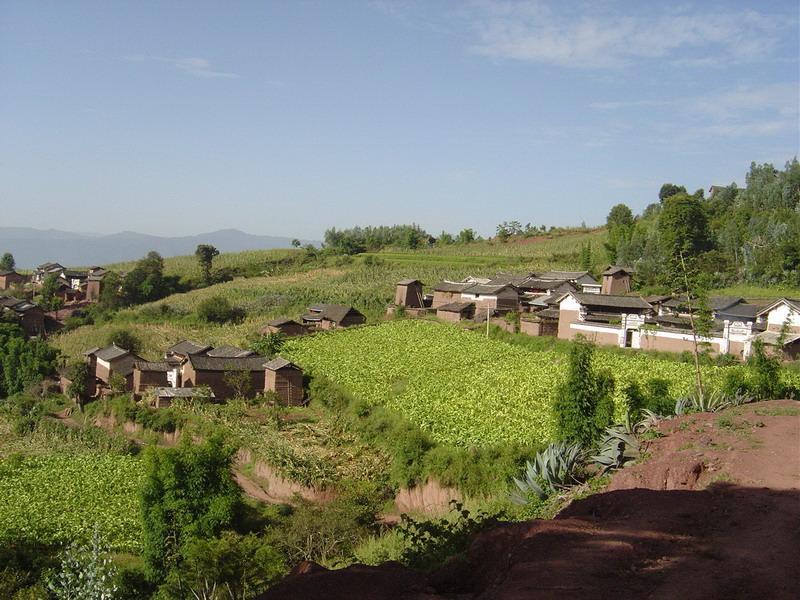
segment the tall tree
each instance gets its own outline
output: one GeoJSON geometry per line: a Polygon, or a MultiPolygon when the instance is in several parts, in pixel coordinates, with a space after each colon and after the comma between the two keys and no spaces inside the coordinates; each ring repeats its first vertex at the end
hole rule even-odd
{"type": "Polygon", "coordinates": [[[661,249],[667,267],[662,276],[664,283],[676,290],[681,290],[684,286],[685,262],[691,273],[697,269],[697,259],[712,247],[712,240],[704,207],[697,199],[684,193],[679,193],[666,199],[658,220],[658,231],[661,249]]]}
{"type": "Polygon", "coordinates": [[[0,271],[10,271],[14,270],[16,265],[14,257],[10,252],[5,252],[0,259],[0,271]]]}
{"type": "Polygon", "coordinates": [[[211,285],[211,271],[214,257],[219,256],[219,250],[212,245],[205,244],[201,244],[196,247],[195,255],[197,258],[200,266],[203,282],[207,285],[211,285]]]}
{"type": "Polygon", "coordinates": [[[185,545],[191,540],[212,538],[231,525],[241,505],[241,493],[232,476],[231,469],[235,448],[226,446],[221,436],[215,435],[203,444],[193,445],[187,436],[178,448],[165,449],[150,446],[145,453],[145,479],[141,494],[145,571],[150,581],[161,582],[169,570],[179,564],[185,545]]]}
{"type": "Polygon", "coordinates": [[[679,186],[675,184],[670,183],[666,183],[661,186],[659,193],[659,200],[663,203],[667,199],[677,194],[681,193],[685,194],[687,190],[684,186],[679,186]]]}
{"type": "Polygon", "coordinates": [[[138,261],[134,269],[130,271],[124,279],[122,286],[124,299],[129,304],[136,304],[156,300],[166,295],[168,291],[164,276],[164,261],[159,253],[152,251],[138,261]]]}
{"type": "Polygon", "coordinates": [[[621,264],[627,261],[627,248],[630,243],[634,228],[634,217],[632,211],[627,205],[621,203],[613,206],[607,217],[608,242],[604,244],[609,260],[612,264],[621,264]]]}
{"type": "Polygon", "coordinates": [[[54,310],[58,307],[56,301],[59,300],[56,296],[59,286],[58,276],[52,273],[44,278],[40,291],[41,301],[41,305],[48,310],[54,310]]]}

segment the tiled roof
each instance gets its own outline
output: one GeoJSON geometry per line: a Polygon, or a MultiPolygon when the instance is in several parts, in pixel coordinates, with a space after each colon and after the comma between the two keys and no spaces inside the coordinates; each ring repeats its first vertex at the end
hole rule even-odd
{"type": "Polygon", "coordinates": [[[182,340],[167,349],[167,353],[186,355],[197,354],[205,352],[213,347],[209,345],[203,345],[187,340],[182,340]]]}
{"type": "Polygon", "coordinates": [[[307,320],[311,320],[326,319],[338,323],[342,321],[346,316],[352,312],[361,315],[361,313],[352,307],[335,304],[317,304],[309,307],[310,311],[318,313],[317,315],[304,315],[303,318],[307,320]]]}
{"type": "Polygon", "coordinates": [[[196,370],[207,371],[264,371],[265,358],[257,355],[233,358],[229,357],[210,357],[206,355],[199,354],[189,355],[189,362],[196,370]]]}
{"type": "Polygon", "coordinates": [[[417,279],[403,279],[398,282],[397,285],[410,285],[415,283],[419,283],[422,284],[422,282],[417,279]]]}
{"type": "Polygon", "coordinates": [[[264,364],[264,366],[267,370],[276,371],[286,367],[290,367],[297,368],[293,363],[284,358],[280,357],[277,357],[264,364]]]}
{"type": "Polygon", "coordinates": [[[167,372],[171,370],[172,366],[168,362],[164,361],[157,362],[145,361],[135,361],[133,367],[141,371],[160,372],[167,372]]]}
{"type": "Polygon", "coordinates": [[[570,294],[580,303],[589,306],[616,308],[647,309],[652,309],[652,306],[640,297],[634,296],[624,296],[597,294],[576,293],[570,294]]]}
{"type": "Polygon", "coordinates": [[[765,314],[769,312],[777,306],[782,303],[786,303],[789,308],[797,312],[800,312],[800,299],[781,298],[764,307],[757,313],[759,316],[765,314]]]}
{"type": "Polygon", "coordinates": [[[461,291],[463,293],[480,295],[478,294],[489,295],[498,293],[508,288],[516,291],[513,285],[506,283],[496,285],[488,284],[474,284],[461,291]]]}
{"type": "Polygon", "coordinates": [[[439,311],[450,312],[456,312],[460,313],[476,305],[472,302],[453,302],[440,306],[436,309],[439,311]]]}
{"type": "Polygon", "coordinates": [[[461,292],[467,288],[475,284],[472,283],[457,282],[443,281],[433,287],[433,291],[446,292],[461,292]]]}
{"type": "Polygon", "coordinates": [[[131,354],[130,350],[123,349],[113,344],[103,348],[94,352],[94,355],[98,358],[105,361],[111,361],[124,356],[131,354]]]}
{"type": "Polygon", "coordinates": [[[610,266],[602,272],[602,275],[613,275],[621,272],[631,274],[635,272],[633,268],[618,266],[610,266]]]}
{"type": "Polygon", "coordinates": [[[255,354],[252,350],[248,350],[228,345],[224,345],[212,349],[205,353],[206,355],[212,357],[237,358],[250,356],[255,354]]]}

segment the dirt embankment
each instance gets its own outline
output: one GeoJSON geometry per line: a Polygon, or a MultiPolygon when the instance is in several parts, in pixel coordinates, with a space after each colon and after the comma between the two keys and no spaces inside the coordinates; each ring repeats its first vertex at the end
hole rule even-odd
{"type": "Polygon", "coordinates": [[[309,564],[261,597],[261,600],[305,599],[420,600],[513,600],[548,598],[800,598],[800,402],[772,401],[730,409],[721,413],[686,416],[661,423],[659,430],[663,436],[648,444],[648,460],[615,474],[607,491],[573,503],[554,520],[525,522],[498,527],[480,534],[463,557],[453,560],[438,571],[425,576],[393,563],[374,568],[359,565],[334,572],[309,564]]]}

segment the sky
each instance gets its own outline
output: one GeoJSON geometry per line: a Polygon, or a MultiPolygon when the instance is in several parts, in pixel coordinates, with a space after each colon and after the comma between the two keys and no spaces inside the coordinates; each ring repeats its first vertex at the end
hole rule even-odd
{"type": "Polygon", "coordinates": [[[319,239],[326,228],[416,222],[433,234],[470,227],[488,236],[501,221],[554,225],[602,224],[611,206],[622,201],[638,212],[656,199],[663,182],[683,184],[690,190],[743,181],[751,162],[770,162],[779,167],[799,153],[799,3],[791,1],[665,3],[644,1],[369,1],[153,2],[0,1],[0,225],[105,233],[129,230],[159,235],[186,235],[233,227],[252,233],[319,239]]]}

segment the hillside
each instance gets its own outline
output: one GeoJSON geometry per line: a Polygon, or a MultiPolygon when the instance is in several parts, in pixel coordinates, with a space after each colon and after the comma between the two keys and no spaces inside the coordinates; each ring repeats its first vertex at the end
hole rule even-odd
{"type": "Polygon", "coordinates": [[[299,566],[294,574],[263,595],[258,600],[306,599],[431,600],[447,598],[509,600],[548,598],[748,598],[752,597],[795,598],[800,594],[800,573],[796,570],[795,550],[800,544],[800,466],[797,461],[778,458],[800,456],[800,411],[796,402],[781,400],[734,408],[717,414],[701,413],[665,421],[659,427],[660,436],[649,444],[647,460],[615,474],[607,491],[574,502],[552,520],[538,520],[505,525],[480,533],[463,556],[452,559],[443,568],[426,575],[392,563],[376,567],[358,565],[331,572],[309,562],[299,566]]]}

